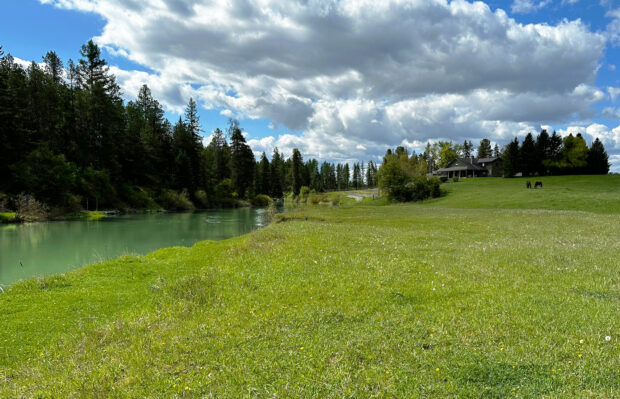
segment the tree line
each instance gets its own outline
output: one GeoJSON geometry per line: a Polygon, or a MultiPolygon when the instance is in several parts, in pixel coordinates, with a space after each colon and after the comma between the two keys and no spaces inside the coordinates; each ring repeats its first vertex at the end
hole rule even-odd
{"type": "Polygon", "coordinates": [[[76,62],[69,60],[66,66],[53,50],[46,54],[41,65],[34,62],[24,68],[0,49],[0,182],[0,201],[5,203],[21,193],[34,197],[51,206],[64,209],[127,208],[151,208],[182,209],[191,207],[234,206],[241,200],[250,201],[260,194],[281,198],[287,192],[298,194],[301,187],[306,186],[318,191],[376,186],[377,165],[373,162],[352,164],[320,163],[314,159],[305,162],[297,148],[288,159],[275,148],[270,160],[264,152],[257,162],[237,121],[231,120],[225,132],[216,128],[209,143],[204,146],[196,101],[190,99],[183,115],[174,124],[165,118],[163,108],[146,85],[140,89],[136,99],[126,103],[122,100],[120,88],[96,44],[90,41],[81,47],[81,58],[76,62]]]}
{"type": "Polygon", "coordinates": [[[610,166],[607,153],[601,141],[597,137],[589,147],[580,133],[575,136],[571,134],[563,138],[554,131],[551,136],[544,129],[535,139],[531,132],[525,137],[522,143],[516,138],[506,145],[502,153],[504,177],[512,177],[521,172],[523,176],[546,175],[589,174],[608,174],[610,166]]]}

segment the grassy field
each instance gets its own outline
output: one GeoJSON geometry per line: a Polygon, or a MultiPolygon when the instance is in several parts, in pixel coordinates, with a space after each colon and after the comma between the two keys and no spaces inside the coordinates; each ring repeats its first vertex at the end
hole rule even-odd
{"type": "Polygon", "coordinates": [[[360,398],[449,397],[493,398],[516,397],[620,397],[620,181],[617,176],[600,177],[544,178],[544,190],[526,190],[521,179],[478,179],[446,184],[448,196],[421,204],[386,205],[383,201],[344,202],[340,207],[307,207],[282,216],[280,222],[246,236],[220,242],[201,242],[190,248],[169,248],[144,256],[128,256],[63,275],[17,283],[0,296],[0,397],[203,397],[226,398],[360,398]]]}

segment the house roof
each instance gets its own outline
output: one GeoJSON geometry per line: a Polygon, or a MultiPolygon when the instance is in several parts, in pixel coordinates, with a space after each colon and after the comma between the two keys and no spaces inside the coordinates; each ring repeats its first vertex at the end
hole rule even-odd
{"type": "Polygon", "coordinates": [[[490,163],[494,162],[499,159],[501,159],[498,157],[491,157],[487,158],[483,158],[475,159],[477,162],[478,163],[490,163]]]}

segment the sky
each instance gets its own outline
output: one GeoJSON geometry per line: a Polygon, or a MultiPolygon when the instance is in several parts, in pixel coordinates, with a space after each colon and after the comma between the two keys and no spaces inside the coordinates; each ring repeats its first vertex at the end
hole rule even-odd
{"type": "Polygon", "coordinates": [[[529,132],[536,134],[543,128],[565,135],[581,133],[589,144],[597,137],[605,144],[614,172],[620,172],[620,23],[620,0],[363,0],[0,0],[0,46],[17,59],[40,62],[46,51],[55,50],[64,61],[79,59],[79,47],[92,38],[101,48],[128,101],[135,97],[141,85],[146,83],[174,122],[192,96],[198,103],[205,142],[215,128],[226,128],[229,117],[238,118],[255,153],[270,152],[277,146],[286,156],[298,147],[306,158],[341,162],[380,160],[387,148],[402,145],[419,153],[428,141],[446,140],[479,142],[484,137],[502,146],[517,136],[521,139],[529,132]]]}

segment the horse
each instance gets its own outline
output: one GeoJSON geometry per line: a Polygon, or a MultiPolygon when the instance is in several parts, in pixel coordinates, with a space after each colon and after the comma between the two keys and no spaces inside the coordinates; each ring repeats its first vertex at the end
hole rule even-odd
{"type": "Polygon", "coordinates": [[[537,187],[543,188],[543,183],[540,181],[536,181],[534,187],[535,188],[539,188],[537,187]]]}
{"type": "Polygon", "coordinates": [[[532,187],[532,185],[530,181],[526,181],[526,187],[527,189],[531,189],[532,187]]]}

